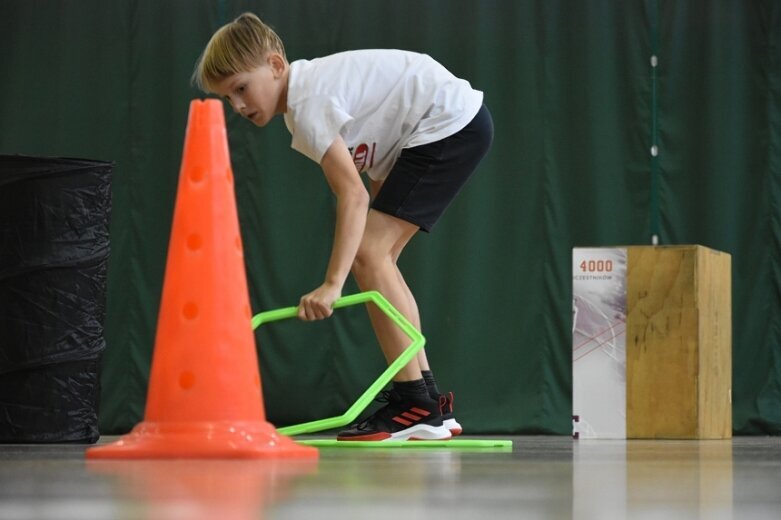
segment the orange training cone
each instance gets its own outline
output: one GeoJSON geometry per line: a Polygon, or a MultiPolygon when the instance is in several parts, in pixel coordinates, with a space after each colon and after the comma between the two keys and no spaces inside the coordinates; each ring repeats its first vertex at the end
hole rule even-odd
{"type": "Polygon", "coordinates": [[[317,449],[300,445],[280,434],[265,419],[259,371],[251,322],[251,316],[222,103],[213,99],[191,102],[161,303],[144,421],[116,442],[86,450],[87,458],[253,458],[318,457],[317,449]]]}

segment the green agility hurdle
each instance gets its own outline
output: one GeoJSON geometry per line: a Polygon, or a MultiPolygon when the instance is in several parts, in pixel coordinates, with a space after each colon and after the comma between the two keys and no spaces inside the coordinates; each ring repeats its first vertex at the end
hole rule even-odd
{"type": "MultiPolygon", "coordinates": [[[[370,302],[374,304],[406,334],[412,341],[399,357],[390,364],[381,374],[342,415],[279,428],[276,430],[281,434],[291,436],[318,432],[345,426],[353,423],[363,410],[369,406],[374,398],[392,379],[425,345],[425,338],[410,322],[377,291],[368,291],[339,298],[332,307],[336,309],[370,302]]],[[[331,439],[297,440],[301,443],[319,447],[354,447],[358,448],[377,447],[415,447],[419,448],[434,447],[473,448],[505,448],[513,446],[511,441],[490,441],[470,439],[434,441],[338,441],[331,439]]],[[[264,324],[297,317],[298,307],[294,306],[258,313],[251,320],[253,330],[264,324]]]]}

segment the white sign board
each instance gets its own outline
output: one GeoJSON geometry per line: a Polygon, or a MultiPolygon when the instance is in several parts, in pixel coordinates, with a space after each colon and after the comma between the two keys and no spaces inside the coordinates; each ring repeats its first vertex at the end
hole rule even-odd
{"type": "Polygon", "coordinates": [[[614,248],[573,248],[573,317],[572,326],[573,348],[573,437],[580,438],[625,439],[626,435],[626,277],[627,255],[626,249],[614,248]]]}

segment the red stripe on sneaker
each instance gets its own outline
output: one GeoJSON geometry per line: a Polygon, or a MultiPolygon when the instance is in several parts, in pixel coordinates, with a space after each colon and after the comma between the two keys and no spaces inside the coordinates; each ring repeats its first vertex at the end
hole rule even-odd
{"type": "Polygon", "coordinates": [[[410,411],[420,415],[423,417],[426,417],[430,415],[430,412],[427,411],[416,407],[414,407],[410,409],[410,411]]]}
{"type": "Polygon", "coordinates": [[[399,416],[395,416],[392,420],[405,426],[409,426],[414,423],[399,416]]]}
{"type": "Polygon", "coordinates": [[[421,417],[412,413],[408,412],[404,412],[400,415],[402,416],[413,421],[417,421],[421,419],[421,417]]]}

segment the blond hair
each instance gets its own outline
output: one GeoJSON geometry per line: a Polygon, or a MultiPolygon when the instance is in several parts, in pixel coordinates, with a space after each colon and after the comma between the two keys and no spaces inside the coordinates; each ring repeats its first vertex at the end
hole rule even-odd
{"type": "Polygon", "coordinates": [[[216,31],[207,44],[196,65],[191,82],[204,92],[213,92],[218,83],[228,77],[239,72],[248,72],[260,66],[268,52],[276,52],[280,54],[286,59],[284,46],[278,35],[255,15],[249,12],[241,15],[232,22],[225,25],[216,31]]]}

